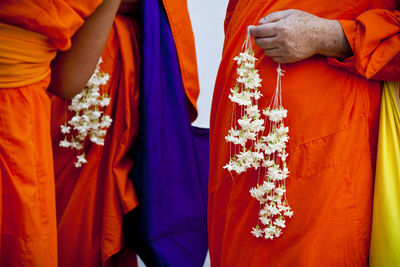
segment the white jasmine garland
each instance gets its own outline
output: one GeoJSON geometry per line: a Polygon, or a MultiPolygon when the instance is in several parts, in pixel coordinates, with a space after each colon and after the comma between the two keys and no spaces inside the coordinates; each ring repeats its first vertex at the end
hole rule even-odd
{"type": "Polygon", "coordinates": [[[266,174],[256,186],[250,189],[250,195],[260,203],[258,223],[250,232],[257,238],[273,239],[279,237],[286,226],[286,217],[290,218],[294,214],[287,203],[285,181],[289,174],[286,162],[288,154],[285,148],[289,138],[289,128],[284,124],[284,120],[287,116],[287,110],[283,107],[281,97],[281,79],[283,72],[279,64],[277,70],[277,79],[276,88],[270,105],[260,112],[258,101],[262,96],[261,91],[261,79],[255,67],[256,58],[252,49],[249,33],[244,44],[244,51],[234,58],[237,64],[237,72],[236,85],[230,91],[229,98],[234,105],[233,112],[240,111],[240,115],[236,120],[236,113],[232,118],[232,123],[225,140],[231,144],[231,153],[229,162],[223,167],[230,172],[242,173],[251,168],[257,169],[262,167],[265,171],[258,172],[266,174]],[[266,121],[269,122],[268,133],[264,136],[264,131],[266,127],[266,121]]]}
{"type": "MultiPolygon", "coordinates": [[[[83,145],[87,138],[92,142],[98,145],[104,145],[104,141],[107,131],[113,121],[109,116],[104,114],[104,108],[110,104],[110,97],[105,93],[101,93],[100,86],[107,84],[110,77],[108,74],[100,71],[100,66],[102,59],[100,58],[95,70],[93,74],[83,90],[72,99],[68,109],[76,114],[67,122],[67,120],[64,125],[61,125],[61,132],[65,135],[63,140],[58,144],[62,147],[75,149],[79,151],[83,150],[84,146],[83,145]]],[[[73,164],[78,168],[87,163],[86,154],[83,152],[77,156],[77,161],[73,164]]]]}

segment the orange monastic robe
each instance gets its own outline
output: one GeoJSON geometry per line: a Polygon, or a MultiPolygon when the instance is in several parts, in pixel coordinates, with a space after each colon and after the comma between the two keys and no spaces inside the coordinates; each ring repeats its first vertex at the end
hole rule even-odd
{"type": "MultiPolygon", "coordinates": [[[[399,8],[393,0],[366,0],[354,2],[345,0],[325,1],[282,1],[230,0],[225,25],[226,34],[222,59],[216,82],[211,115],[209,203],[209,247],[212,266],[366,266],[368,261],[371,225],[373,178],[376,147],[381,83],[375,79],[400,79],[400,33],[399,12],[392,11],[399,8]],[[229,144],[224,139],[231,125],[232,104],[228,98],[229,91],[235,84],[237,64],[233,59],[240,52],[246,33],[246,26],[257,24],[258,20],[272,12],[291,8],[303,10],[324,18],[339,19],[354,53],[352,57],[342,62],[321,56],[314,56],[300,62],[281,65],[285,71],[282,81],[282,99],[284,107],[289,111],[285,123],[289,126],[288,161],[289,177],[286,182],[288,201],[295,215],[288,220],[282,236],[273,240],[254,237],[250,232],[258,222],[259,202],[250,196],[249,190],[257,184],[257,172],[253,170],[231,177],[228,171],[222,168],[229,160],[229,144]]],[[[260,108],[266,108],[275,89],[277,64],[265,55],[262,50],[255,47],[256,65],[262,79],[262,97],[259,101],[260,108]]]]}
{"type": "Polygon", "coordinates": [[[57,49],[67,50],[70,46],[70,39],[73,34],[83,23],[85,18],[90,15],[101,1],[97,0],[79,1],[25,1],[1,0],[0,5],[0,179],[0,266],[57,266],[57,241],[54,180],[50,130],[50,101],[46,91],[50,77],[50,62],[54,57],[57,49]]]}
{"type": "Polygon", "coordinates": [[[200,92],[198,74],[194,38],[187,5],[187,1],[183,0],[162,0],[163,4],[168,17],[177,52],[179,64],[181,71],[182,80],[188,102],[190,120],[193,122],[197,116],[197,100],[200,92]]]}
{"type": "MultiPolygon", "coordinates": [[[[59,126],[65,123],[65,101],[56,97],[52,97],[52,132],[56,189],[56,195],[59,247],[59,266],[85,266],[89,267],[110,266],[113,262],[111,256],[115,255],[123,248],[122,231],[122,216],[138,205],[131,180],[128,177],[133,164],[132,155],[129,154],[137,135],[139,90],[140,58],[138,40],[138,24],[134,20],[124,16],[117,15],[102,56],[103,62],[100,66],[101,70],[110,75],[110,81],[102,88],[111,98],[111,102],[105,111],[113,120],[105,139],[105,146],[101,146],[91,143],[86,143],[84,148],[88,162],[80,168],[75,168],[74,163],[79,152],[75,150],[60,147],[59,142],[64,139],[59,126]]],[[[136,263],[136,253],[130,253],[130,266],[136,263]]],[[[68,112],[68,120],[75,114],[68,112]]]]}

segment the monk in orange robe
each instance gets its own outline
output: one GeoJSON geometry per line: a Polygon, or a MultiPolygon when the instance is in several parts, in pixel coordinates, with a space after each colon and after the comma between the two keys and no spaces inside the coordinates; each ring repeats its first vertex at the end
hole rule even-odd
{"type": "Polygon", "coordinates": [[[0,2],[0,160],[0,175],[1,179],[0,194],[0,266],[57,266],[57,238],[53,165],[50,131],[50,100],[46,92],[49,82],[53,93],[66,97],[75,93],[74,89],[82,87],[90,77],[86,74],[93,71],[107,37],[98,37],[95,42],[88,42],[88,38],[110,28],[120,1],[105,0],[99,7],[101,0],[75,1],[17,1],[5,0],[0,2]],[[75,76],[73,86],[61,84],[64,74],[75,76]],[[50,82],[50,62],[55,57],[57,50],[69,50],[61,53],[55,58],[50,82]],[[70,65],[71,60],[78,66],[70,65]],[[71,42],[71,37],[76,31],[74,38],[71,42]],[[83,52],[88,49],[90,53],[83,52]],[[85,27],[80,28],[85,23],[85,27]]]}
{"type": "Polygon", "coordinates": [[[208,220],[210,257],[212,266],[367,266],[368,260],[371,225],[373,178],[376,149],[381,80],[398,80],[400,76],[400,17],[398,1],[361,0],[356,3],[344,0],[332,1],[280,1],[230,0],[225,21],[225,40],[223,54],[215,87],[211,115],[209,203],[208,220]],[[222,167],[229,162],[229,144],[224,139],[230,129],[233,107],[228,98],[230,91],[235,85],[237,65],[233,58],[239,54],[249,25],[258,25],[249,30],[255,41],[256,67],[262,80],[262,97],[257,104],[262,108],[267,108],[275,87],[277,61],[285,72],[282,78],[282,102],[288,113],[285,122],[290,129],[287,149],[289,176],[286,180],[287,200],[295,214],[288,220],[281,236],[272,240],[254,237],[250,231],[258,223],[259,202],[250,196],[249,190],[257,184],[257,172],[253,170],[231,177],[230,173],[222,167]]]}
{"type": "Polygon", "coordinates": [[[139,90],[140,65],[139,42],[139,27],[136,19],[129,15],[117,15],[102,55],[101,71],[111,75],[108,83],[101,88],[102,93],[107,93],[112,100],[105,110],[105,114],[109,115],[113,121],[107,132],[104,147],[87,141],[84,145],[87,162],[79,168],[75,167],[76,156],[82,153],[70,148],[64,148],[59,146],[60,141],[64,139],[59,126],[65,124],[65,120],[70,120],[74,113],[69,111],[65,118],[65,105],[71,103],[54,96],[51,100],[52,110],[52,131],[56,192],[56,199],[59,248],[58,246],[59,266],[136,266],[136,253],[123,251],[123,257],[114,255],[124,249],[122,234],[122,221],[123,215],[135,208],[138,204],[129,173],[133,164],[133,157],[129,154],[137,135],[139,90]]]}

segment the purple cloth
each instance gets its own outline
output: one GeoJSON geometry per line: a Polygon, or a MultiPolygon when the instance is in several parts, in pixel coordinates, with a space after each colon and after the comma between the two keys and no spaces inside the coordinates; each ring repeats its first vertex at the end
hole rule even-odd
{"type": "Polygon", "coordinates": [[[147,266],[166,266],[181,267],[202,266],[206,255],[208,246],[207,237],[207,192],[209,159],[208,130],[195,128],[191,126],[187,107],[187,103],[177,57],[176,49],[166,13],[160,0],[143,0],[142,5],[142,31],[143,35],[142,52],[142,77],[141,96],[139,108],[140,116],[138,145],[135,149],[135,165],[132,175],[135,188],[139,201],[139,207],[126,217],[125,224],[127,243],[133,245],[141,258],[147,266]]]}

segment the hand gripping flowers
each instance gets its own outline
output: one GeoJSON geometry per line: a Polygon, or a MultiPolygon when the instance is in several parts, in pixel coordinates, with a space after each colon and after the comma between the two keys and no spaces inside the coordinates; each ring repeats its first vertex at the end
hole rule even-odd
{"type": "Polygon", "coordinates": [[[289,153],[285,151],[289,130],[283,120],[287,115],[287,110],[283,108],[281,96],[281,79],[283,72],[278,64],[277,71],[277,81],[276,88],[269,106],[260,112],[258,105],[258,100],[262,96],[260,92],[261,82],[258,72],[255,68],[255,59],[249,33],[244,44],[244,51],[234,58],[238,65],[236,86],[232,89],[229,98],[233,103],[233,110],[231,128],[225,138],[231,145],[230,162],[223,167],[239,174],[250,168],[264,168],[265,176],[260,180],[260,176],[256,187],[251,188],[250,192],[251,196],[260,202],[258,223],[250,232],[256,237],[263,237],[267,239],[273,239],[280,236],[285,225],[285,218],[293,216],[293,212],[289,206],[286,197],[285,179],[290,175],[285,161],[289,153]],[[261,113],[269,120],[268,134],[264,134],[265,122],[261,113]],[[235,120],[238,109],[239,119],[235,120]]]}
{"type": "MultiPolygon", "coordinates": [[[[100,71],[100,65],[102,60],[101,57],[93,74],[84,89],[72,99],[71,103],[68,107],[68,109],[76,113],[67,123],[67,119],[64,125],[61,125],[61,132],[65,135],[63,140],[58,144],[62,147],[69,147],[77,150],[82,151],[84,142],[89,135],[90,141],[99,145],[104,145],[104,138],[107,132],[107,128],[111,125],[112,120],[109,115],[104,115],[103,109],[109,105],[110,99],[106,93],[102,94],[100,92],[100,85],[106,85],[109,79],[109,75],[100,71]],[[69,139],[67,135],[71,136],[69,139]]],[[[77,156],[77,161],[74,163],[76,168],[87,162],[83,151],[81,154],[77,156]]]]}

